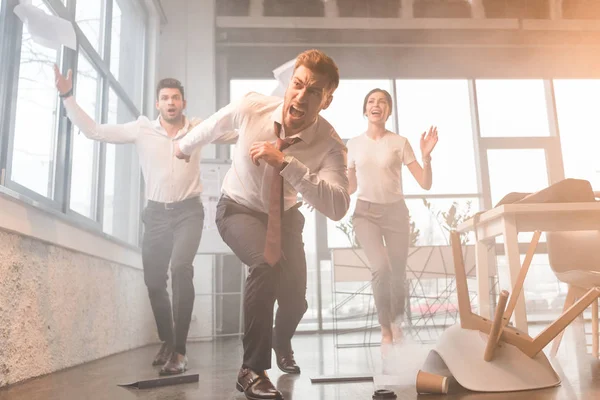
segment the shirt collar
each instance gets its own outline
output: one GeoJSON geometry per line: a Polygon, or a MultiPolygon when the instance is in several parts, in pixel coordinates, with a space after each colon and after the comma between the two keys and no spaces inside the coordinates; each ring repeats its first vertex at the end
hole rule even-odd
{"type": "MultiPolygon", "coordinates": [[[[302,131],[291,137],[298,137],[304,142],[310,144],[314,139],[317,132],[318,122],[318,116],[314,123],[302,131]]],[[[272,112],[271,119],[275,122],[279,123],[282,127],[282,133],[283,131],[283,102],[272,112]]]]}
{"type": "MultiPolygon", "coordinates": [[[[190,126],[190,122],[186,116],[184,114],[184,125],[183,127],[177,134],[173,139],[176,139],[181,137],[185,135],[188,131],[190,126]]],[[[166,132],[164,128],[162,126],[160,120],[161,122],[161,117],[160,115],[155,119],[154,123],[155,127],[159,130],[166,136],[166,132]]]]}

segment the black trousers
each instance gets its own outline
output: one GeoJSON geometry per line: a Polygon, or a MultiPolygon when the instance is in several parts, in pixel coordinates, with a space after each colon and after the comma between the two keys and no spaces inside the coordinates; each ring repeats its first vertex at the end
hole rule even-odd
{"type": "Polygon", "coordinates": [[[157,327],[160,340],[174,345],[174,350],[181,354],[186,354],[186,343],[195,297],[193,281],[194,272],[193,261],[198,249],[203,228],[204,214],[202,203],[197,196],[180,202],[168,204],[149,201],[142,217],[145,228],[142,247],[144,277],[157,327]],[[173,301],[172,305],[167,291],[168,269],[170,264],[171,269],[173,301]]]}
{"type": "Polygon", "coordinates": [[[271,369],[271,351],[273,347],[284,351],[291,350],[291,340],[299,323],[307,309],[306,294],[307,271],[302,233],[304,225],[304,218],[297,206],[284,212],[282,223],[282,241],[283,259],[273,268],[264,262],[263,256],[268,218],[267,214],[254,211],[239,204],[224,195],[217,204],[216,219],[217,227],[224,241],[249,269],[249,275],[246,282],[244,296],[244,331],[243,344],[244,350],[243,365],[255,371],[271,369]],[[275,299],[278,305],[273,331],[273,316],[275,299]]]}

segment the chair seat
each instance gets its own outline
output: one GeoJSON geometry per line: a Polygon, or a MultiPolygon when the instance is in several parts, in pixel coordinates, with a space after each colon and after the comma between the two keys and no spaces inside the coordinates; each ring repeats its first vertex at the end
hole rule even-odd
{"type": "Polygon", "coordinates": [[[561,281],[571,285],[586,289],[590,289],[594,287],[600,287],[600,271],[578,270],[570,270],[572,271],[556,272],[557,278],[561,281]]]}

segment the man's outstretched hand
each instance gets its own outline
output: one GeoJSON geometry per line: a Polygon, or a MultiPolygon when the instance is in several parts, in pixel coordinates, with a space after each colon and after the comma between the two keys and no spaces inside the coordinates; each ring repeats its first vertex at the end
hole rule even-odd
{"type": "Polygon", "coordinates": [[[66,77],[62,75],[57,65],[54,63],[55,84],[59,94],[63,95],[67,93],[72,90],[73,85],[72,84],[72,71],[73,70],[69,69],[66,77]]]}

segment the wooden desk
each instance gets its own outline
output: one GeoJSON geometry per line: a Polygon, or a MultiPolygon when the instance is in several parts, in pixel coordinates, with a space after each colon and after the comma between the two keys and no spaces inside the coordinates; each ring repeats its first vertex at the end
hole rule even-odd
{"type": "MultiPolygon", "coordinates": [[[[491,319],[489,296],[489,268],[488,245],[495,242],[495,237],[503,235],[505,252],[509,268],[511,287],[515,284],[521,265],[518,243],[518,232],[549,231],[567,231],[600,230],[600,202],[589,202],[587,203],[550,203],[528,204],[508,204],[494,208],[466,221],[457,227],[457,231],[462,233],[474,230],[476,237],[476,253],[477,287],[479,306],[479,312],[481,316],[491,319]]],[[[528,333],[524,294],[521,294],[517,302],[513,317],[516,328],[528,333]]]]}

